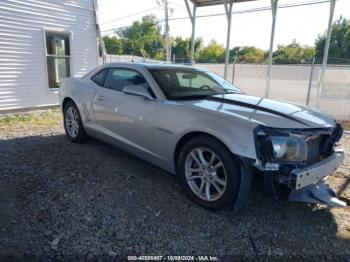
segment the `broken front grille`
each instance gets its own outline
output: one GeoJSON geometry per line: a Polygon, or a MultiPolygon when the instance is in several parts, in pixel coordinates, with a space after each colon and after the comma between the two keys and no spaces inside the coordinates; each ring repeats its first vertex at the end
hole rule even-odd
{"type": "Polygon", "coordinates": [[[336,143],[339,141],[342,135],[343,131],[342,127],[338,124],[337,124],[333,130],[331,134],[327,134],[311,137],[308,140],[308,155],[307,164],[312,164],[322,160],[323,159],[328,157],[333,154],[336,143]]]}

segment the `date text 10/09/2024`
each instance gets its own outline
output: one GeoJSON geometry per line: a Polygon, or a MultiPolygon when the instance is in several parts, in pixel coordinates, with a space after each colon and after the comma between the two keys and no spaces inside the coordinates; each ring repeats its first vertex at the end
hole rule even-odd
{"type": "Polygon", "coordinates": [[[212,256],[129,256],[126,258],[130,261],[218,261],[218,257],[212,256]]]}

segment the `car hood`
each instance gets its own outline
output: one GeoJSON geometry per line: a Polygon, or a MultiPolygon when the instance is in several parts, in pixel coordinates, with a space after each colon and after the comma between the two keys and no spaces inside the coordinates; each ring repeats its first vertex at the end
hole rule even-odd
{"type": "Polygon", "coordinates": [[[287,128],[326,128],[333,127],[335,123],[334,119],[330,116],[309,107],[292,103],[257,97],[240,94],[226,94],[224,95],[215,95],[202,100],[190,101],[184,101],[184,103],[192,107],[204,110],[214,111],[221,114],[229,115],[243,119],[270,127],[287,128]]]}

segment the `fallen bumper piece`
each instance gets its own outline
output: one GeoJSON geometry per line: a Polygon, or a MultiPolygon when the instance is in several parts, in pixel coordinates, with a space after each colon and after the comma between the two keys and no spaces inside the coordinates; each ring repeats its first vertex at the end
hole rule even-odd
{"type": "Polygon", "coordinates": [[[345,202],[337,198],[335,193],[328,185],[324,183],[324,181],[318,182],[320,183],[310,185],[300,189],[296,190],[292,190],[291,194],[289,196],[289,200],[291,201],[304,202],[310,203],[321,204],[333,207],[345,207],[347,206],[345,202]]]}

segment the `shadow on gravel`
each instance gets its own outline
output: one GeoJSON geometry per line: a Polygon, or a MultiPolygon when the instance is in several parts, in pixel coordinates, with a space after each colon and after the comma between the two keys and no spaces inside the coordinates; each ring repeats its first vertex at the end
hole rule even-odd
{"type": "Polygon", "coordinates": [[[211,212],[197,206],[187,198],[175,177],[136,158],[118,149],[95,140],[82,144],[69,143],[62,134],[53,136],[34,136],[0,141],[0,255],[24,254],[45,257],[49,256],[59,258],[71,257],[97,258],[101,256],[116,255],[156,254],[185,255],[238,255],[251,256],[257,254],[306,257],[310,255],[335,256],[350,254],[350,239],[337,237],[338,226],[330,209],[289,202],[283,196],[276,200],[264,197],[258,187],[254,187],[248,209],[237,217],[228,211],[211,212]]]}

